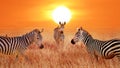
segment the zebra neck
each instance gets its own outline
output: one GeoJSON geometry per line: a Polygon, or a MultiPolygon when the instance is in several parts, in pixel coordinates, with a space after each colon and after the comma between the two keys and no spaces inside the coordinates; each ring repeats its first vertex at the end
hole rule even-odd
{"type": "Polygon", "coordinates": [[[83,42],[86,46],[87,45],[91,43],[91,41],[92,43],[94,39],[93,39],[91,35],[87,35],[84,39],[83,42]]]}
{"type": "Polygon", "coordinates": [[[31,37],[28,36],[30,35],[26,35],[22,37],[22,40],[25,40],[23,41],[25,44],[25,46],[27,46],[31,45],[34,41],[31,37]]]}

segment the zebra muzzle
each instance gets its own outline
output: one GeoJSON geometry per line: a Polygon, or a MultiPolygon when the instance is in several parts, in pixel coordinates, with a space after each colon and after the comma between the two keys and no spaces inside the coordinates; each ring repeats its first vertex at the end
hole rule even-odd
{"type": "Polygon", "coordinates": [[[72,38],[71,43],[74,44],[75,44],[74,40],[72,38]]]}
{"type": "Polygon", "coordinates": [[[63,31],[59,32],[62,34],[63,34],[63,31]]]}
{"type": "Polygon", "coordinates": [[[43,49],[44,47],[44,45],[42,43],[41,46],[38,48],[43,49]]]}

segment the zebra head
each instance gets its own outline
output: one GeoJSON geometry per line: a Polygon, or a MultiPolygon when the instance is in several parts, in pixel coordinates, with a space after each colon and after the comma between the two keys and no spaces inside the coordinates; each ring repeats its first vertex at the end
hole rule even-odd
{"type": "Polygon", "coordinates": [[[44,47],[42,43],[42,37],[41,33],[43,32],[43,28],[40,32],[38,29],[35,29],[34,32],[35,36],[34,34],[34,40],[35,44],[37,44],[38,45],[40,49],[44,48],[44,47]]]}
{"type": "Polygon", "coordinates": [[[60,25],[59,30],[62,34],[63,33],[65,24],[67,23],[65,22],[63,23],[59,22],[60,25]]]}
{"type": "Polygon", "coordinates": [[[88,34],[84,29],[83,30],[81,26],[76,33],[75,36],[71,41],[72,44],[74,44],[79,41],[83,41],[84,39],[84,35],[88,34]]]}
{"type": "Polygon", "coordinates": [[[63,30],[66,23],[66,22],[63,23],[59,22],[60,26],[60,29],[63,30]]]}

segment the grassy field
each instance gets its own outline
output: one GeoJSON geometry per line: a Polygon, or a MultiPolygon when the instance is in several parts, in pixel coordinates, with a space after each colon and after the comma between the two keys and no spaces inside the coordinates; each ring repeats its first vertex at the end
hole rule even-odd
{"type": "Polygon", "coordinates": [[[53,42],[48,41],[44,42],[44,44],[45,48],[43,49],[38,49],[38,47],[33,45],[28,48],[28,50],[26,50],[25,54],[28,58],[28,59],[27,61],[24,57],[20,56],[18,61],[15,61],[15,56],[0,56],[1,57],[0,62],[0,68],[119,68],[120,66],[119,62],[116,57],[112,59],[108,60],[103,59],[99,59],[99,62],[94,61],[96,60],[91,61],[90,59],[91,59],[88,54],[84,46],[85,45],[80,45],[76,44],[76,46],[73,45],[69,43],[62,46],[58,46],[53,42]]]}

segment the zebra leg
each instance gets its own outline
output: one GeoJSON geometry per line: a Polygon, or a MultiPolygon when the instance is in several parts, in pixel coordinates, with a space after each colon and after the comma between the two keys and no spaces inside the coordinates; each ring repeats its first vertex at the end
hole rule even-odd
{"type": "Polygon", "coordinates": [[[57,44],[58,45],[60,45],[60,41],[58,39],[57,44]]]}
{"type": "Polygon", "coordinates": [[[19,58],[19,54],[17,54],[14,62],[15,64],[17,62],[19,58]]]}
{"type": "Polygon", "coordinates": [[[92,52],[88,52],[90,56],[92,63],[94,62],[95,59],[95,62],[98,62],[98,56],[92,52]]]}
{"type": "Polygon", "coordinates": [[[117,56],[117,57],[120,63],[120,55],[117,56]]]}
{"type": "Polygon", "coordinates": [[[20,49],[18,50],[19,54],[23,56],[27,61],[28,59],[28,58],[25,54],[24,56],[24,52],[26,48],[24,49],[20,49]]]}
{"type": "Polygon", "coordinates": [[[118,63],[118,67],[120,67],[119,63],[120,65],[120,55],[117,55],[119,65],[118,63]]]}
{"type": "Polygon", "coordinates": [[[86,49],[90,58],[90,60],[93,64],[94,60],[94,53],[88,48],[86,49]]]}
{"type": "Polygon", "coordinates": [[[62,42],[62,45],[64,45],[64,39],[62,42]]]}
{"type": "Polygon", "coordinates": [[[57,45],[59,45],[59,41],[57,40],[55,40],[57,45]]]}
{"type": "Polygon", "coordinates": [[[18,61],[19,56],[19,52],[17,51],[15,55],[16,55],[15,62],[18,61]]]}
{"type": "Polygon", "coordinates": [[[16,56],[16,59],[18,59],[18,53],[16,56]]]}
{"type": "Polygon", "coordinates": [[[98,57],[95,53],[94,51],[94,57],[96,60],[97,63],[98,61],[98,57]]]}
{"type": "Polygon", "coordinates": [[[98,62],[98,56],[94,54],[95,61],[98,62]]]}
{"type": "Polygon", "coordinates": [[[88,54],[90,58],[90,60],[93,64],[93,54],[88,50],[87,49],[88,53],[88,54]]]}
{"type": "Polygon", "coordinates": [[[24,51],[21,51],[20,53],[27,61],[28,59],[28,58],[25,54],[24,56],[24,51]]]}

